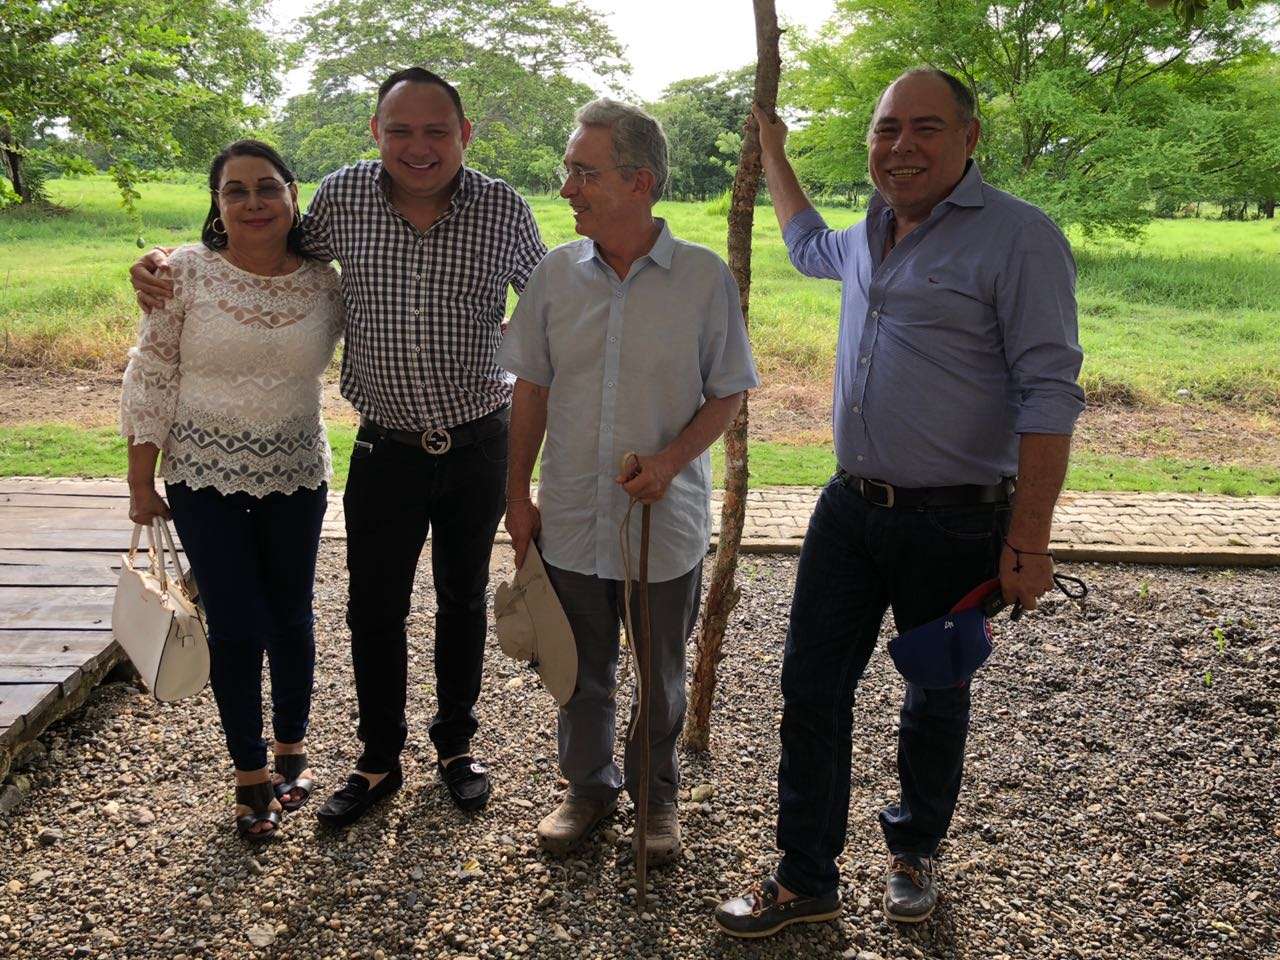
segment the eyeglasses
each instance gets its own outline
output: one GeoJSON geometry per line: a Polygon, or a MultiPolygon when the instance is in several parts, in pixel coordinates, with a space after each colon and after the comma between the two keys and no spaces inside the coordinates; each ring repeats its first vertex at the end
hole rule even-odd
{"type": "Polygon", "coordinates": [[[573,168],[562,165],[557,172],[562,185],[573,181],[580,187],[585,186],[586,182],[597,180],[600,174],[614,170],[627,169],[640,169],[635,165],[621,165],[605,168],[573,168]]]}
{"type": "Polygon", "coordinates": [[[252,188],[236,186],[217,191],[218,195],[224,203],[230,206],[234,206],[247,203],[252,195],[256,193],[257,197],[264,202],[272,202],[279,201],[284,195],[288,186],[279,182],[275,182],[252,188]]]}

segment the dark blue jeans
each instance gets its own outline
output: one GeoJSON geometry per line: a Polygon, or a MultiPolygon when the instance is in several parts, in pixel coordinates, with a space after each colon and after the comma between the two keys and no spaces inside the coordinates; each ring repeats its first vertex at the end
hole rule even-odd
{"type": "Polygon", "coordinates": [[[209,486],[193,490],[182,482],[165,485],[173,520],[194,575],[206,613],[210,654],[210,681],[235,769],[249,771],[267,766],[267,745],[262,735],[262,658],[266,653],[272,685],[273,733],[277,740],[288,743],[301,741],[307,733],[315,662],[312,603],[317,552],[326,503],[327,486],[258,498],[247,493],[224,494],[209,486]]]}
{"type": "MultiPolygon", "coordinates": [[[[839,886],[836,860],[845,843],[851,780],[852,711],[855,689],[872,654],[885,611],[890,607],[899,633],[943,615],[972,588],[996,575],[1001,539],[1008,523],[1009,507],[982,506],[917,510],[889,509],[870,504],[836,478],[824,488],[811,519],[801,553],[782,668],[783,711],[779,779],[778,845],[783,854],[777,876],[782,885],[797,893],[820,897],[839,886]]],[[[960,790],[970,708],[970,685],[944,690],[924,690],[908,683],[900,717],[898,752],[900,800],[879,815],[889,851],[932,856],[949,827],[960,790]]]]}
{"type": "Polygon", "coordinates": [[[406,713],[408,660],[406,625],[419,557],[430,530],[433,585],[436,597],[434,652],[437,710],[429,734],[440,759],[466,754],[478,724],[472,711],[480,693],[486,632],[486,593],[493,539],[505,507],[507,432],[435,455],[360,428],[344,495],[349,579],[348,621],[359,710],[358,736],[365,746],[356,766],[367,773],[387,772],[397,765],[407,737],[406,713]]]}

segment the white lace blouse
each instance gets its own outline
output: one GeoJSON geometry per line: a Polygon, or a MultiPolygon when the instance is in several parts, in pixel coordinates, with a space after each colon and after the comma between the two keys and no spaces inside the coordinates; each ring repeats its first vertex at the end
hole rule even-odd
{"type": "Polygon", "coordinates": [[[338,275],[331,266],[309,259],[287,276],[263,277],[241,270],[201,244],[178,248],[169,258],[175,296],[162,307],[144,315],[138,345],[131,350],[124,378],[121,406],[121,433],[139,443],[155,443],[163,453],[160,477],[195,488],[211,486],[224,493],[245,492],[257,496],[317,487],[332,475],[331,453],[321,416],[322,377],[343,330],[344,313],[338,275]]]}

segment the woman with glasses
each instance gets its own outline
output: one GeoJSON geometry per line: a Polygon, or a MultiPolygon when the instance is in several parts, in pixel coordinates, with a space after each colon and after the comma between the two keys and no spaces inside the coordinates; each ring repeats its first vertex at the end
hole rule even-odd
{"type": "Polygon", "coordinates": [[[323,377],[344,325],[338,276],[331,266],[307,258],[301,246],[296,179],[276,152],[265,143],[242,139],[216,156],[210,170],[211,204],[199,244],[179,248],[168,259],[175,296],[143,317],[140,336],[125,371],[121,409],[122,432],[128,439],[130,518],[139,524],[171,514],[199,588],[208,621],[212,686],[234,768],[237,831],[249,840],[266,840],[278,831],[282,811],[298,809],[314,790],[303,744],[308,725],[314,666],[312,597],[315,565],[332,459],[320,411],[323,377]],[[261,670],[265,652],[271,676],[274,773],[268,770],[262,715],[261,670]],[[155,488],[156,466],[160,456],[168,505],[155,488]]]}

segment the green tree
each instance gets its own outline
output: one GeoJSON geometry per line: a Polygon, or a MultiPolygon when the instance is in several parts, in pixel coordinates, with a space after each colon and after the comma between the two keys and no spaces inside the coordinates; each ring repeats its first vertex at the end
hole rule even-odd
{"type": "Polygon", "coordinates": [[[0,22],[0,150],[5,172],[23,203],[42,198],[39,169],[29,169],[33,142],[52,128],[62,127],[105,150],[128,203],[137,159],[173,164],[202,158],[263,111],[247,102],[266,102],[277,91],[277,52],[265,34],[254,25],[266,0],[184,0],[178,3],[149,0],[2,0],[0,22]]]}
{"type": "Polygon", "coordinates": [[[474,128],[468,163],[523,187],[549,187],[555,178],[547,173],[547,153],[561,157],[575,108],[595,96],[584,78],[614,89],[628,71],[621,46],[602,17],[579,0],[519,0],[510,4],[504,0],[328,0],[303,21],[300,48],[316,60],[310,93],[321,99],[375,88],[390,72],[411,65],[422,65],[457,85],[474,128]]]}
{"type": "Polygon", "coordinates": [[[835,17],[815,40],[797,43],[798,69],[786,93],[791,104],[821,119],[797,136],[797,148],[807,164],[830,182],[865,178],[865,131],[878,91],[903,68],[929,63],[954,73],[977,92],[984,132],[976,157],[990,180],[1045,208],[1060,223],[1131,233],[1152,215],[1151,201],[1156,192],[1184,193],[1193,187],[1213,148],[1187,129],[1195,111],[1186,108],[1212,96],[1214,78],[1245,58],[1266,50],[1269,9],[1231,10],[1224,3],[1204,8],[1190,29],[1166,11],[1131,2],[1098,3],[1091,0],[840,0],[835,17]]]}
{"type": "Polygon", "coordinates": [[[344,91],[329,96],[310,92],[290,98],[279,117],[268,129],[268,134],[294,172],[303,180],[317,180],[338,167],[351,163],[376,147],[369,130],[369,119],[373,110],[374,94],[370,91],[344,91]]]}
{"type": "Polygon", "coordinates": [[[732,183],[741,141],[740,132],[750,104],[755,67],[746,67],[735,71],[677,81],[665,88],[661,99],[648,105],[648,109],[662,122],[670,142],[670,196],[683,199],[703,199],[723,193],[732,183]]]}

